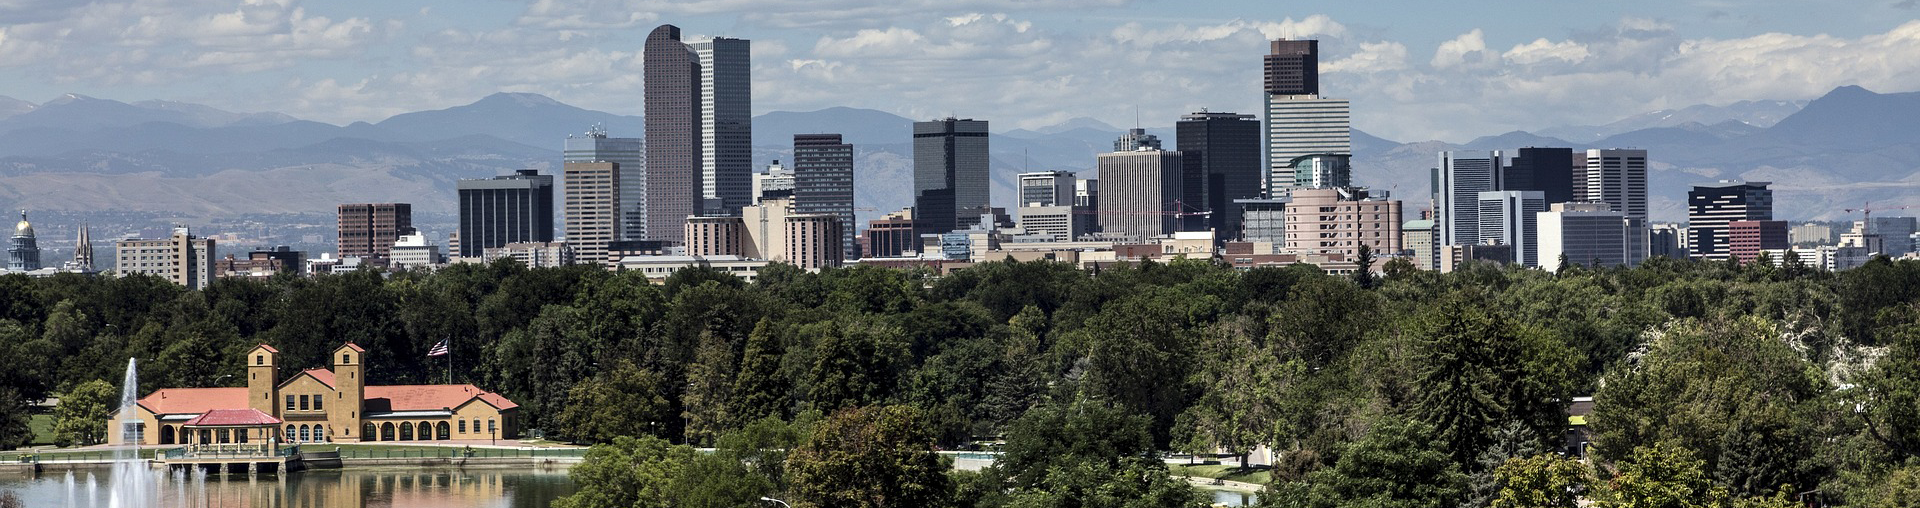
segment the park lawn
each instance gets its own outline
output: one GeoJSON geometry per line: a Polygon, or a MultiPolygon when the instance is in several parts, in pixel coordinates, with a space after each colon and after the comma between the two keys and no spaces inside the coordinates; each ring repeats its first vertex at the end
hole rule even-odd
{"type": "Polygon", "coordinates": [[[29,425],[32,435],[28,445],[49,445],[54,444],[54,433],[55,417],[50,414],[31,414],[29,425]]]}
{"type": "Polygon", "coordinates": [[[1169,471],[1175,475],[1220,479],[1230,481],[1259,484],[1264,485],[1271,481],[1270,467],[1262,466],[1255,466],[1247,468],[1240,468],[1235,465],[1225,464],[1213,465],[1169,465],[1169,471]]]}

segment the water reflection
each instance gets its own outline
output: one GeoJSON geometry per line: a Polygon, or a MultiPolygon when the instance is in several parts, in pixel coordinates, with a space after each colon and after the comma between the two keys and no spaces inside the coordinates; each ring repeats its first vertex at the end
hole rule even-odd
{"type": "MultiPolygon", "coordinates": [[[[236,508],[528,508],[548,506],[555,499],[575,490],[563,468],[543,471],[524,468],[506,469],[444,469],[396,468],[304,471],[282,475],[213,475],[200,482],[171,477],[158,488],[160,498],[144,505],[159,508],[231,507],[236,508]]],[[[20,495],[26,507],[92,506],[88,492],[75,492],[76,499],[70,499],[68,484],[62,480],[65,472],[33,478],[0,477],[0,490],[11,490],[20,495]]],[[[105,469],[75,472],[86,486],[75,490],[112,489],[112,479],[105,469]]]]}
{"type": "Polygon", "coordinates": [[[1257,502],[1257,494],[1244,492],[1224,490],[1207,490],[1212,499],[1211,503],[1218,505],[1231,506],[1254,506],[1257,502]]]}

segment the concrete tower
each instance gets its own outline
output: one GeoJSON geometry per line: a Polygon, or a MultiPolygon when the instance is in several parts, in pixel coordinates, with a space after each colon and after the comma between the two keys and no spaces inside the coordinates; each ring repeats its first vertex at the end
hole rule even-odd
{"type": "Polygon", "coordinates": [[[365,382],[364,369],[366,351],[362,348],[349,342],[333,350],[331,356],[335,378],[336,398],[327,414],[329,426],[333,429],[327,434],[339,441],[355,442],[370,439],[361,435],[363,418],[359,413],[363,408],[365,382]]]}
{"type": "Polygon", "coordinates": [[[261,344],[252,349],[246,356],[247,366],[248,407],[276,417],[280,417],[282,407],[277,400],[277,360],[278,350],[265,344],[261,344]]]}

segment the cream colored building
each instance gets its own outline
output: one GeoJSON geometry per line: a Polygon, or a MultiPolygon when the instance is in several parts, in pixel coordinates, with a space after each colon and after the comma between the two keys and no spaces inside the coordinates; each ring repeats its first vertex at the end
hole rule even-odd
{"type": "Polygon", "coordinates": [[[789,263],[810,270],[841,265],[842,259],[840,225],[837,216],[826,214],[796,214],[790,197],[763,197],[758,205],[743,207],[741,217],[690,217],[685,226],[687,256],[739,256],[743,258],[789,263]]]}
{"type": "Polygon", "coordinates": [[[1286,235],[1284,251],[1290,253],[1313,254],[1343,254],[1350,257],[1357,256],[1360,245],[1368,245],[1377,259],[1394,255],[1402,250],[1401,223],[1401,202],[1397,200],[1375,199],[1364,189],[1338,189],[1298,189],[1293,191],[1291,201],[1286,206],[1286,235]]]}
{"type": "Polygon", "coordinates": [[[576,263],[603,265],[606,259],[607,244],[620,239],[621,229],[620,169],[619,164],[611,162],[566,162],[563,167],[565,193],[564,212],[564,228],[565,240],[573,250],[576,263]]]}
{"type": "Polygon", "coordinates": [[[203,289],[213,280],[215,273],[216,249],[215,240],[194,237],[186,226],[175,228],[168,239],[130,239],[116,242],[116,272],[122,275],[135,274],[153,275],[190,289],[203,289]]]}

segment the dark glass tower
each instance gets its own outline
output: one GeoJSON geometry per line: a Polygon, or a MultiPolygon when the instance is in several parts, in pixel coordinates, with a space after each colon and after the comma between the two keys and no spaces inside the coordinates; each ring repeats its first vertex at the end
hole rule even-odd
{"type": "Polygon", "coordinates": [[[554,240],[553,176],[538,175],[537,170],[518,170],[515,174],[484,179],[462,180],[458,182],[459,212],[460,257],[482,257],[485,250],[519,242],[550,242],[554,240]]]}
{"type": "Polygon", "coordinates": [[[1520,148],[1510,160],[1503,174],[1502,190],[1515,191],[1542,191],[1548,204],[1578,201],[1574,192],[1574,174],[1571,148],[1530,148],[1520,148]]]}
{"type": "Polygon", "coordinates": [[[981,214],[990,213],[988,182],[989,154],[988,122],[969,119],[946,119],[914,123],[914,186],[915,192],[914,215],[916,234],[938,234],[968,227],[978,223],[981,214]]]}
{"type": "Polygon", "coordinates": [[[1182,226],[1183,230],[1201,230],[1212,228],[1220,239],[1237,238],[1242,219],[1240,208],[1232,205],[1234,200],[1260,197],[1262,172],[1261,148],[1262,136],[1260,123],[1251,115],[1202,111],[1181,117],[1176,128],[1176,147],[1183,155],[1182,182],[1182,201],[1188,211],[1199,210],[1211,211],[1210,215],[1185,217],[1182,226]]]}
{"type": "Polygon", "coordinates": [[[700,71],[699,60],[693,49],[680,40],[680,30],[672,25],[662,25],[651,32],[644,43],[644,101],[646,153],[646,218],[648,239],[683,242],[686,218],[697,213],[704,193],[700,165],[702,158],[700,71]]]}
{"type": "Polygon", "coordinates": [[[1265,90],[1268,95],[1319,95],[1318,82],[1317,40],[1270,40],[1271,50],[1264,58],[1265,90]]]}
{"type": "Polygon", "coordinates": [[[840,134],[795,134],[794,139],[793,167],[795,212],[799,214],[831,214],[839,217],[844,259],[856,259],[854,203],[854,159],[853,146],[843,142],[840,134]]]}

